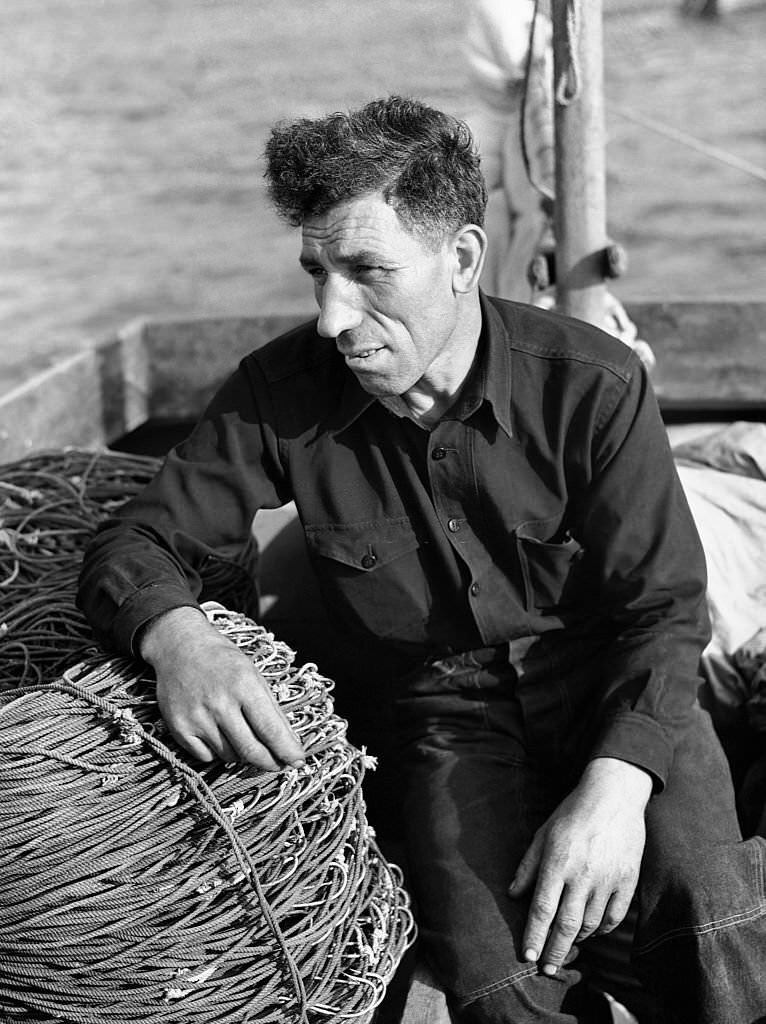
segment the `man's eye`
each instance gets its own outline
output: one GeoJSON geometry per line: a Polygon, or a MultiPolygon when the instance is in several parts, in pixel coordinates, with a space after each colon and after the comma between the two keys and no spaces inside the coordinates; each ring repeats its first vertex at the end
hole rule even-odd
{"type": "Polygon", "coordinates": [[[357,277],[364,279],[374,278],[382,276],[387,272],[384,267],[377,265],[357,265],[355,268],[355,273],[357,277]]]}
{"type": "Polygon", "coordinates": [[[312,267],[310,268],[306,268],[308,273],[315,281],[322,282],[326,277],[326,272],[323,268],[319,267],[312,267]]]}

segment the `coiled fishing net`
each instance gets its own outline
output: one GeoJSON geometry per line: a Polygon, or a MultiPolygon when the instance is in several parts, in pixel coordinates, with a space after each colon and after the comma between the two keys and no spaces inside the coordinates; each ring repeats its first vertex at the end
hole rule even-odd
{"type": "MultiPolygon", "coordinates": [[[[82,654],[92,642],[91,629],[75,604],[78,575],[84,549],[99,524],[149,483],[161,463],[157,458],[102,450],[67,449],[41,452],[0,466],[0,688],[50,681],[82,654]]],[[[255,548],[253,544],[236,557],[210,557],[200,570],[204,598],[215,598],[227,606],[249,611],[253,604],[255,548]]]]}
{"type": "Polygon", "coordinates": [[[412,918],[398,869],[384,861],[367,822],[360,784],[371,759],[347,742],[344,722],[334,714],[330,684],[311,663],[296,667],[292,650],[245,616],[216,605],[204,605],[209,620],[250,658],[268,681],[308,755],[305,766],[267,773],[250,767],[192,762],[164,731],[151,679],[137,662],[92,655],[46,686],[19,688],[0,695],[0,810],[5,831],[0,856],[0,1018],[3,1022],[54,1021],[99,1024],[166,1022],[210,1024],[368,1020],[413,936],[412,918]]]}

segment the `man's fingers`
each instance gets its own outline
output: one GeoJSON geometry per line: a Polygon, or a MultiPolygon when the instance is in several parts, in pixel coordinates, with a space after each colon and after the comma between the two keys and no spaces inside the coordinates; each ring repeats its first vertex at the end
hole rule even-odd
{"type": "Polygon", "coordinates": [[[600,924],[594,934],[607,934],[616,928],[624,919],[628,912],[635,888],[613,893],[607,904],[600,924]]]}
{"type": "Polygon", "coordinates": [[[232,716],[227,720],[226,733],[234,753],[232,760],[239,762],[245,762],[266,771],[278,771],[287,763],[296,763],[282,756],[278,748],[279,744],[272,743],[267,735],[269,731],[260,721],[257,735],[255,727],[243,713],[236,719],[232,716]]]}
{"type": "Polygon", "coordinates": [[[275,758],[285,764],[297,765],[304,762],[306,754],[288,722],[286,717],[269,690],[258,695],[258,699],[249,702],[242,708],[243,724],[247,734],[241,734],[239,741],[236,745],[242,759],[250,761],[255,742],[265,745],[275,758]]]}
{"type": "Polygon", "coordinates": [[[552,974],[560,967],[569,953],[582,927],[585,914],[586,898],[584,893],[574,890],[564,890],[563,894],[553,920],[541,959],[543,973],[552,974]]]}
{"type": "Polygon", "coordinates": [[[539,876],[529,913],[523,940],[523,956],[528,961],[538,961],[559,908],[563,886],[558,876],[539,876]]]}
{"type": "Polygon", "coordinates": [[[585,907],[582,923],[576,938],[578,942],[598,932],[604,922],[605,914],[605,909],[608,905],[608,901],[598,895],[592,894],[585,907]]]}
{"type": "Polygon", "coordinates": [[[275,771],[286,765],[304,764],[306,755],[268,683],[249,659],[234,645],[216,633],[206,635],[204,644],[182,649],[181,655],[173,659],[157,660],[157,692],[161,713],[176,739],[195,757],[206,762],[216,757],[228,762],[245,762],[265,770],[275,771]]]}
{"type": "Polygon", "coordinates": [[[609,933],[621,923],[628,911],[632,894],[626,895],[627,890],[614,892],[607,901],[593,892],[588,899],[582,892],[565,889],[540,960],[543,973],[552,974],[563,964],[574,943],[593,935],[609,933]]]}
{"type": "Polygon", "coordinates": [[[541,852],[543,847],[543,838],[540,833],[536,834],[518,866],[514,877],[509,887],[509,894],[513,899],[521,896],[531,888],[535,880],[539,865],[541,852]]]}
{"type": "Polygon", "coordinates": [[[169,730],[179,744],[195,759],[207,763],[213,761],[217,755],[211,747],[199,737],[195,735],[189,735],[184,730],[175,728],[168,723],[169,730]]]}
{"type": "Polygon", "coordinates": [[[249,742],[252,738],[249,729],[242,728],[242,738],[247,733],[248,740],[243,741],[239,736],[232,741],[211,722],[202,730],[198,730],[197,734],[191,734],[184,730],[171,730],[178,741],[188,752],[194,758],[205,763],[209,763],[217,759],[230,764],[246,760],[262,770],[273,771],[283,767],[274,760],[267,748],[257,742],[249,742]],[[240,748],[247,749],[247,758],[240,748]]]}
{"type": "Polygon", "coordinates": [[[219,732],[219,736],[216,753],[221,760],[230,764],[236,762],[238,758],[233,745],[228,740],[224,734],[219,732]]]}
{"type": "Polygon", "coordinates": [[[176,740],[196,759],[208,763],[216,758],[228,763],[246,762],[264,771],[278,771],[286,764],[299,764],[305,762],[305,754],[287,723],[275,708],[267,702],[252,721],[237,707],[197,716],[193,719],[169,720],[168,724],[176,740]]]}

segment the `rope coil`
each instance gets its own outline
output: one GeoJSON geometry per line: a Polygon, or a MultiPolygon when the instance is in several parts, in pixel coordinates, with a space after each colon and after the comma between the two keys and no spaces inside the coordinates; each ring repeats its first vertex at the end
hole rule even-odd
{"type": "Polygon", "coordinates": [[[0,697],[0,805],[7,832],[0,855],[4,882],[0,895],[0,1009],[3,1021],[57,1021],[84,1024],[168,1021],[199,1024],[316,1022],[368,1019],[415,933],[400,870],[384,861],[366,819],[360,784],[373,760],[345,740],[345,722],[333,713],[332,684],[311,664],[295,667],[293,651],[242,614],[207,603],[208,619],[251,659],[266,678],[308,754],[306,766],[267,773],[245,766],[193,764],[165,732],[150,679],[136,662],[90,656],[47,686],[13,689],[0,697]]]}
{"type": "MultiPolygon", "coordinates": [[[[157,458],[102,450],[69,449],[43,452],[0,466],[0,688],[49,682],[86,651],[93,641],[90,628],[75,603],[78,574],[83,551],[98,525],[147,485],[161,464],[157,458]]],[[[220,600],[224,605],[248,610],[252,603],[254,549],[246,548],[236,557],[208,558],[200,570],[204,596],[220,600]]]]}

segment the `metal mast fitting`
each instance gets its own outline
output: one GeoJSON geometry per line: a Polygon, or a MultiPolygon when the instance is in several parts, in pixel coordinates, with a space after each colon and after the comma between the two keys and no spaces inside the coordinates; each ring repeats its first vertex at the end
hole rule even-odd
{"type": "Polygon", "coordinates": [[[555,110],[555,171],[556,303],[561,312],[599,325],[603,325],[606,295],[605,283],[606,221],[605,146],[603,80],[602,0],[552,0],[555,110]]]}

